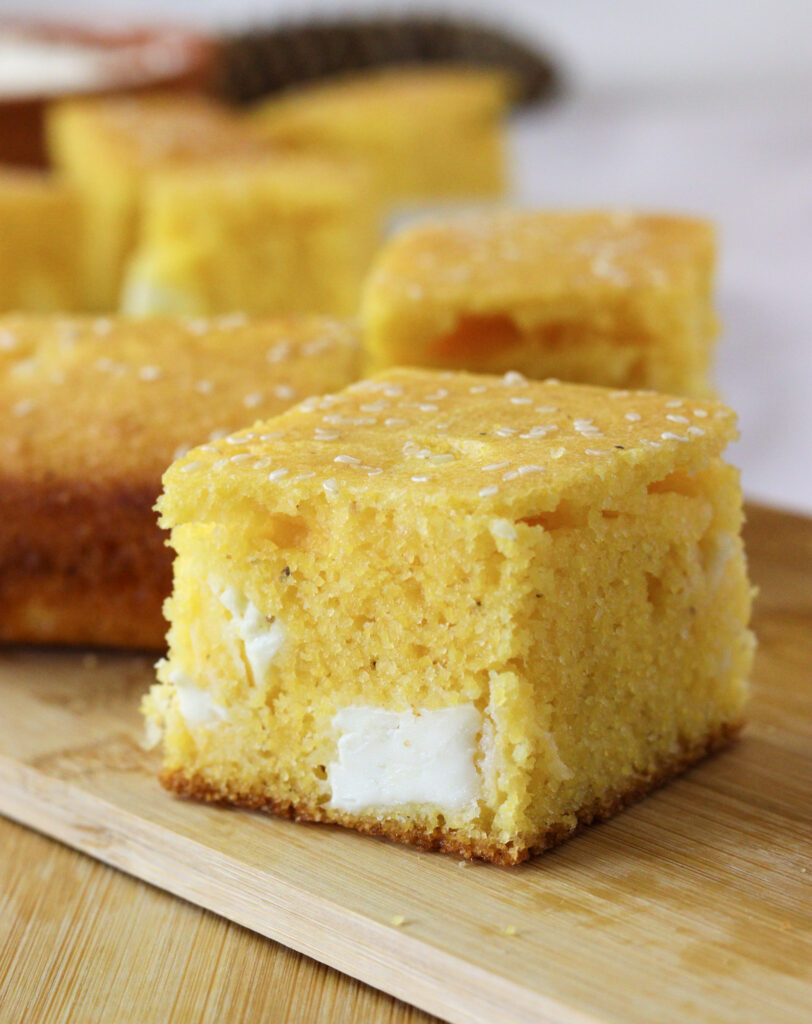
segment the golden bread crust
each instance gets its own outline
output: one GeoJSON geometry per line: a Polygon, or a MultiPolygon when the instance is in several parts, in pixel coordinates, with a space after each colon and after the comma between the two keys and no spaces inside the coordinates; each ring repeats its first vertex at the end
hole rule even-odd
{"type": "Polygon", "coordinates": [[[158,483],[100,484],[81,479],[44,481],[0,479],[0,560],[0,642],[53,643],[163,649],[166,627],[160,607],[171,586],[171,556],[153,510],[158,490],[158,483]]]}
{"type": "Polygon", "coordinates": [[[466,837],[440,827],[429,831],[418,824],[389,819],[378,820],[344,813],[330,812],[323,806],[308,802],[281,801],[264,792],[234,792],[226,786],[215,786],[200,775],[186,775],[182,769],[165,769],[160,776],[161,785],[180,796],[206,802],[236,805],[298,821],[335,824],[368,834],[381,836],[425,850],[432,850],[461,857],[466,860],[482,860],[503,866],[514,866],[561,843],[589,824],[608,820],[625,808],[676,777],[698,761],[731,743],[741,730],[743,722],[723,723],[700,741],[675,753],[662,761],[653,772],[629,776],[625,785],[602,794],[577,810],[575,824],[561,823],[527,839],[524,843],[511,841],[506,844],[466,837]]]}

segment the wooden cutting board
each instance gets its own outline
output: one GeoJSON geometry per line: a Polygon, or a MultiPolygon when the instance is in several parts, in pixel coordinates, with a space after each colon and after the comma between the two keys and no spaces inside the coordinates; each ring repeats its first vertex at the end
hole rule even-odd
{"type": "Polygon", "coordinates": [[[323,826],[298,825],[240,811],[194,805],[168,796],[156,784],[157,757],[142,750],[137,701],[151,678],[150,661],[139,656],[10,650],[0,652],[0,812],[453,1022],[625,1022],[807,1023],[812,1001],[812,521],[751,507],[747,537],[754,579],[761,588],[755,623],[760,640],[750,725],[739,743],[612,821],[517,869],[468,864],[323,826]]]}

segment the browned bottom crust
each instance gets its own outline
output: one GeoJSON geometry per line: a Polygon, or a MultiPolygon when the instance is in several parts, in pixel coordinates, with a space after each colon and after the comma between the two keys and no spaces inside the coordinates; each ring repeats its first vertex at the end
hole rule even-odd
{"type": "Polygon", "coordinates": [[[48,479],[37,481],[0,478],[0,643],[44,643],[164,649],[166,628],[161,606],[171,590],[172,555],[165,545],[165,533],[158,526],[153,508],[160,484],[135,486],[124,483],[48,479]]]}
{"type": "Polygon", "coordinates": [[[725,723],[699,743],[681,750],[665,761],[653,773],[632,775],[624,786],[602,795],[576,812],[577,822],[572,826],[560,824],[532,837],[525,845],[511,841],[505,844],[462,836],[440,826],[430,830],[418,825],[390,819],[372,821],[326,811],[324,807],[306,802],[281,801],[265,793],[232,791],[228,786],[217,787],[199,775],[187,776],[180,770],[165,770],[159,778],[163,786],[181,796],[202,801],[237,805],[299,821],[332,823],[368,834],[379,835],[426,850],[434,850],[468,859],[479,859],[505,866],[515,865],[562,842],[589,824],[607,820],[627,806],[636,802],[653,790],[663,785],[709,754],[726,746],[735,738],[743,725],[739,723],[725,723]]]}

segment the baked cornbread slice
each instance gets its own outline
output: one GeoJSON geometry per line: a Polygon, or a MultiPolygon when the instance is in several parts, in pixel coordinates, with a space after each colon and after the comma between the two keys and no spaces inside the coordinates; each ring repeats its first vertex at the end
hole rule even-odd
{"type": "Polygon", "coordinates": [[[363,279],[370,265],[379,234],[379,206],[369,172],[364,167],[332,159],[280,154],[247,162],[218,163],[156,173],[143,193],[141,242],[125,279],[122,312],[139,315],[160,313],[210,315],[240,310],[257,315],[315,312],[349,316],[357,313],[363,279]]]}
{"type": "Polygon", "coordinates": [[[72,100],[56,104],[50,110],[46,126],[50,158],[56,167],[80,191],[87,226],[82,264],[86,309],[105,312],[117,309],[124,265],[136,242],[140,204],[144,186],[153,171],[214,160],[246,158],[267,153],[269,149],[226,108],[204,98],[190,95],[159,95],[72,100]]]}
{"type": "Polygon", "coordinates": [[[384,196],[390,203],[453,197],[493,197],[505,191],[506,177],[502,122],[510,100],[510,76],[497,70],[442,67],[373,71],[299,88],[259,105],[251,117],[259,135],[275,144],[316,149],[364,159],[376,169],[384,196]]]}
{"type": "Polygon", "coordinates": [[[730,739],[741,725],[754,640],[747,628],[751,597],[739,532],[742,516],[738,475],[719,455],[735,433],[734,414],[719,404],[506,377],[398,370],[293,408],[275,420],[185,455],[166,472],[159,508],[176,552],[174,593],[167,605],[170,652],[143,707],[156,735],[164,730],[164,786],[195,798],[228,801],[307,820],[333,822],[428,847],[510,864],[563,840],[581,824],[606,817],[730,739]]]}
{"type": "Polygon", "coordinates": [[[366,286],[363,307],[364,342],[372,369],[401,364],[500,372],[515,369],[540,379],[552,376],[583,383],[701,395],[709,393],[708,375],[716,326],[711,300],[715,245],[713,229],[706,222],[677,216],[607,212],[504,211],[419,225],[393,238],[381,251],[366,286]]]}
{"type": "Polygon", "coordinates": [[[153,509],[164,468],[185,449],[285,409],[298,399],[344,385],[355,377],[359,346],[353,330],[340,323],[317,318],[248,321],[238,316],[211,321],[158,319],[151,322],[31,317],[0,318],[0,553],[0,642],[43,642],[162,648],[166,627],[160,607],[171,585],[171,559],[153,509]]]}
{"type": "Polygon", "coordinates": [[[38,171],[0,169],[0,311],[21,310],[35,312],[72,311],[78,308],[80,300],[77,255],[80,250],[82,226],[78,196],[69,185],[38,171]]]}

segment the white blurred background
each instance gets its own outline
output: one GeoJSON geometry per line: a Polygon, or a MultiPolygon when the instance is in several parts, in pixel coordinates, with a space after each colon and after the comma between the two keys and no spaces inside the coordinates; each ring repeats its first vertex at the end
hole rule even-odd
{"type": "Polygon", "coordinates": [[[143,24],[152,20],[212,27],[237,27],[312,14],[425,11],[475,15],[552,50],[567,72],[567,89],[560,100],[517,117],[513,132],[518,202],[525,205],[566,206],[616,205],[680,210],[706,215],[719,225],[722,246],[718,301],[725,328],[719,348],[717,382],[722,395],[740,414],[742,437],[731,456],[742,468],[745,491],[752,498],[812,514],[812,81],[812,4],[807,0],[614,0],[468,0],[428,0],[420,4],[358,0],[276,0],[0,0],[0,14],[85,20],[98,25],[143,24]]]}

